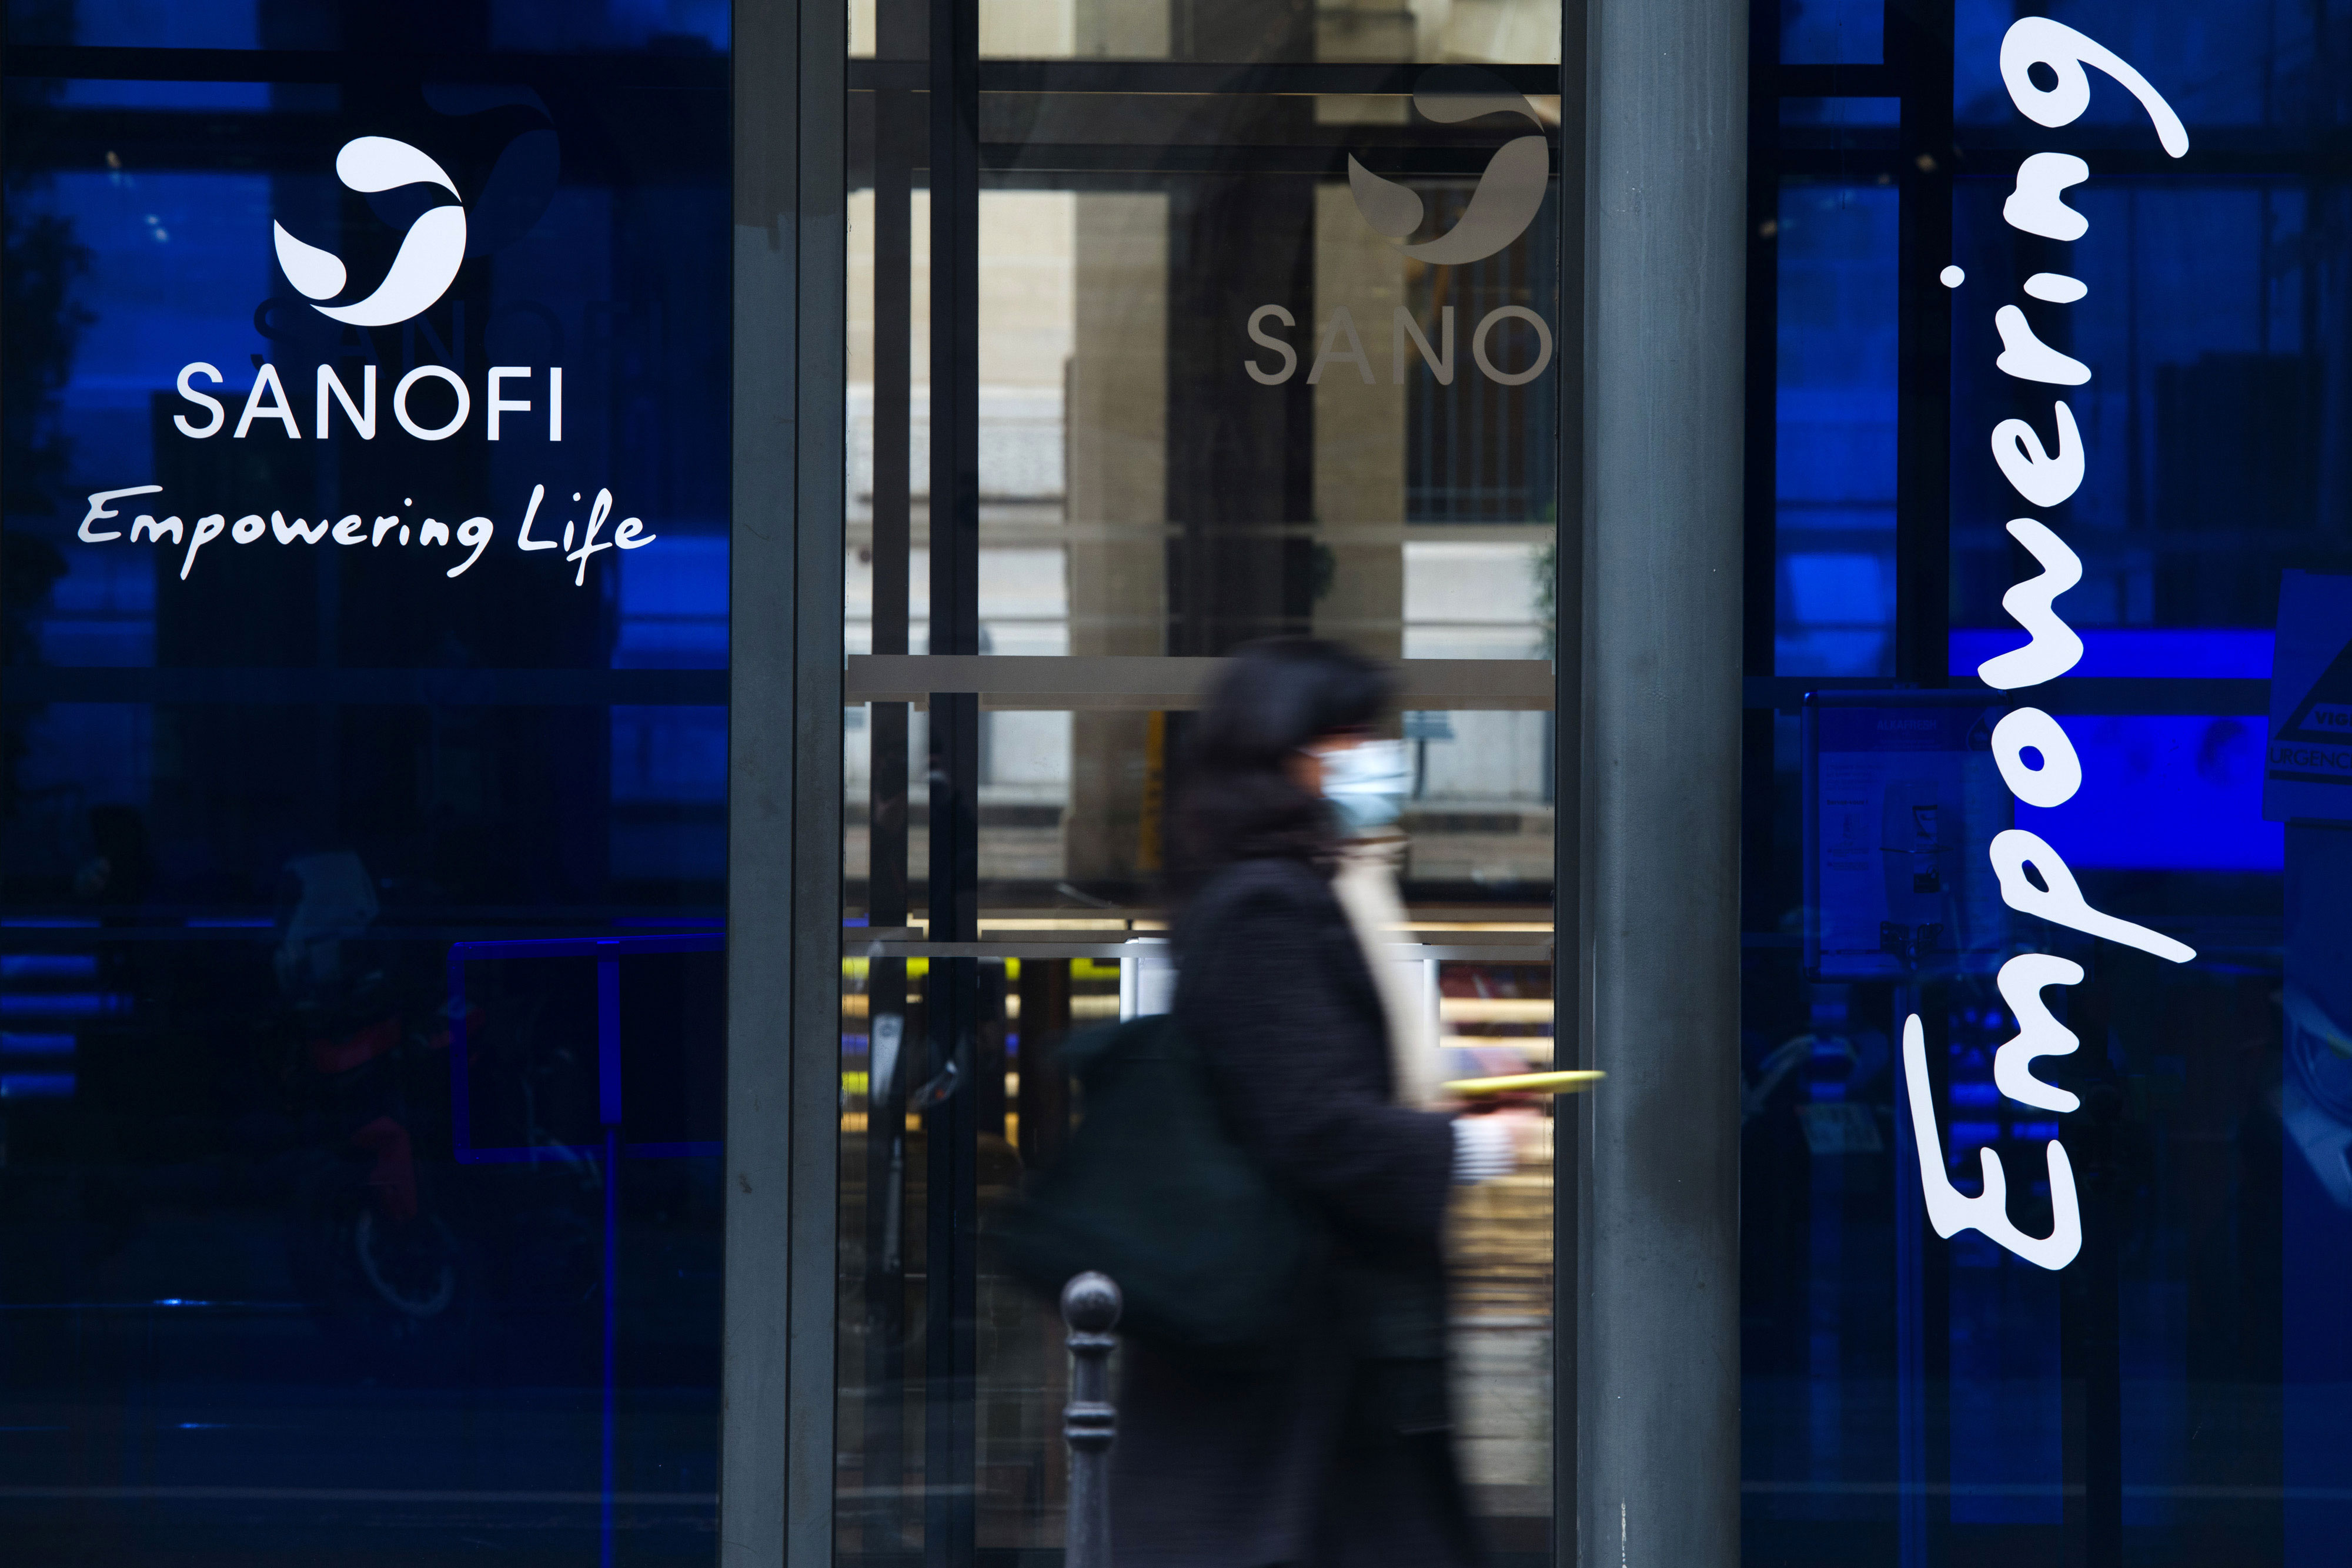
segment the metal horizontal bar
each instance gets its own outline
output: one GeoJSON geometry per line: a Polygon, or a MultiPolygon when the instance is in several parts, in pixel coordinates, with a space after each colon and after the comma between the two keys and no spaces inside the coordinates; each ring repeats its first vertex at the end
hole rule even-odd
{"type": "MultiPolygon", "coordinates": [[[[1042,710],[1187,710],[1200,707],[1202,694],[1224,661],[1200,657],[1057,657],[984,655],[851,655],[847,660],[844,695],[849,703],[903,701],[925,706],[932,693],[976,693],[986,708],[1042,710]]],[[[1455,711],[1549,711],[1554,702],[1554,676],[1549,660],[1403,660],[1396,666],[1403,681],[1399,705],[1406,709],[1455,711]]]]}
{"type": "Polygon", "coordinates": [[[1550,963],[1554,946],[1548,940],[1534,945],[1500,942],[1414,944],[1393,944],[1392,952],[1401,959],[1416,958],[1439,961],[1528,964],[1550,963]]]}
{"type": "MultiPolygon", "coordinates": [[[[978,64],[979,86],[982,92],[1040,92],[1122,94],[1179,94],[1406,95],[1430,66],[1412,63],[1294,62],[1228,63],[1166,60],[985,59],[978,64]]],[[[927,90],[930,82],[929,62],[860,59],[848,62],[847,83],[850,90],[927,90]]],[[[1496,64],[1479,68],[1522,92],[1547,95],[1559,92],[1559,67],[1550,64],[1496,64]]]]}
{"type": "Polygon", "coordinates": [[[724,706],[729,698],[727,670],[596,669],[141,667],[71,668],[12,665],[0,679],[0,695],[12,703],[247,704],[439,706],[724,706]]]}
{"type": "MultiPolygon", "coordinates": [[[[140,1312],[165,1311],[180,1313],[194,1312],[232,1312],[267,1316],[307,1315],[316,1309],[302,1301],[163,1298],[124,1301],[0,1301],[0,1313],[98,1312],[140,1312]]],[[[34,1489],[0,1487],[0,1497],[21,1495],[34,1489]]]]}
{"type": "MultiPolygon", "coordinates": [[[[10,953],[83,953],[100,941],[110,947],[139,943],[266,943],[278,940],[273,920],[259,917],[233,924],[190,922],[184,925],[166,913],[115,907],[108,914],[150,920],[148,925],[14,926],[0,931],[0,938],[10,953]]],[[[489,946],[507,939],[502,932],[512,929],[471,923],[461,925],[370,925],[369,936],[373,941],[425,943],[438,947],[447,944],[479,942],[489,946]]],[[[462,907],[456,911],[472,921],[493,918],[500,912],[462,907]]],[[[544,914],[544,909],[514,912],[518,924],[544,914]]],[[[605,911],[599,907],[578,910],[578,918],[593,920],[605,911]]],[[[702,950],[688,946],[674,951],[702,950]]]]}
{"type": "MultiPolygon", "coordinates": [[[[1374,172],[1394,176],[1475,178],[1494,154],[1491,145],[1471,142],[1456,145],[1406,142],[1403,128],[1342,125],[1303,128],[1297,139],[1277,142],[1237,142],[1209,136],[1176,142],[1146,125],[1088,140],[1066,136],[1053,142],[994,137],[981,143],[982,166],[993,172],[1332,173],[1344,172],[1350,154],[1374,172]]],[[[195,171],[307,172],[316,164],[312,143],[331,133],[338,121],[327,112],[108,106],[43,105],[37,112],[42,133],[35,155],[40,169],[117,167],[110,154],[137,172],[195,171]]],[[[622,178],[618,166],[597,147],[566,162],[560,179],[566,184],[602,184],[622,178]]],[[[928,189],[928,170],[917,165],[915,188],[928,189]]],[[[984,497],[983,505],[1020,504],[1021,498],[984,497]]]]}
{"type": "Polygon", "coordinates": [[[1815,98],[1854,97],[1900,97],[1903,78],[1895,67],[1874,64],[1780,64],[1770,69],[1774,87],[1780,97],[1815,98]]]}
{"type": "Polygon", "coordinates": [[[589,936],[454,942],[448,949],[451,959],[476,961],[547,957],[601,956],[621,957],[642,954],[668,954],[721,950],[725,945],[723,931],[668,933],[630,936],[589,936]]]}
{"type": "MultiPolygon", "coordinates": [[[[222,1502],[281,1502],[310,1507],[324,1503],[356,1503],[374,1506],[419,1504],[509,1505],[530,1507],[597,1507],[608,1502],[629,1507],[652,1506],[712,1510],[717,1506],[717,1494],[701,1492],[508,1491],[504,1490],[261,1487],[248,1486],[71,1486],[0,1485],[0,1500],[222,1502]]],[[[298,1312],[310,1310],[299,1302],[277,1310],[298,1312]]]]}
{"type": "MultiPolygon", "coordinates": [[[[606,1152],[604,1145],[547,1145],[525,1146],[464,1147],[454,1151],[457,1163],[467,1165],[557,1164],[604,1159],[606,1152]]],[[[717,1156],[725,1152],[722,1140],[624,1143],[619,1146],[625,1156],[640,1159],[667,1159],[717,1156]]]]}
{"type": "Polygon", "coordinates": [[[1283,143],[1158,143],[987,141],[980,146],[982,167],[992,173],[1049,171],[1269,175],[1283,173],[1333,174],[1344,172],[1351,155],[1372,171],[1395,175],[1476,177],[1493,155],[1490,148],[1394,146],[1361,137],[1351,146],[1336,134],[1328,139],[1283,143]]]}
{"type": "MultiPolygon", "coordinates": [[[[1165,939],[1168,931],[1164,925],[1145,925],[1131,930],[1117,925],[1040,921],[1034,925],[1018,919],[993,928],[1004,934],[980,939],[998,943],[1011,941],[1085,945],[1091,943],[1122,944],[1135,940],[1165,939]]],[[[1398,940],[1419,946],[1462,945],[1549,948],[1555,934],[1549,925],[1538,929],[1495,929],[1475,925],[1464,928],[1438,925],[1401,927],[1398,940]]],[[[874,944],[903,944],[926,940],[925,926],[918,925],[877,928],[847,924],[844,928],[845,951],[874,944]]],[[[983,916],[982,929],[989,930],[993,923],[983,916]]]]}
{"type": "Polygon", "coordinates": [[[2200,178],[2245,175],[2339,173],[2352,164],[2352,136],[2339,130],[2284,131],[2263,128],[2200,128],[2191,151],[2174,160],[2150,141],[2119,135],[2113,144],[2095,141],[2089,134],[2070,133],[2053,148],[2052,132],[2037,126],[1969,126],[1961,128],[1955,177],[2011,180],[2025,157],[2041,151],[2063,150],[2093,160],[2099,178],[2158,174],[2176,183],[2200,178]]]}
{"type": "MultiPolygon", "coordinates": [[[[1988,706],[2007,704],[2030,705],[2055,714],[2121,716],[2144,715],[2224,716],[2268,714],[2270,683],[2262,680],[2098,677],[2066,678],[2004,694],[1967,676],[1922,695],[1927,701],[1937,700],[1937,693],[1974,692],[1988,706]]],[[[1807,693],[1848,690],[1886,691],[1885,679],[1791,676],[1750,677],[1745,681],[1745,706],[1798,712],[1807,693]]]]}
{"type": "Polygon", "coordinates": [[[10,45],[4,58],[5,78],[98,80],[371,83],[394,76],[480,81],[561,79],[582,86],[688,89],[724,93],[729,89],[729,57],[723,54],[583,53],[396,53],[371,49],[310,50],[10,45]]]}
{"type": "Polygon", "coordinates": [[[862,943],[845,943],[845,954],[853,958],[931,958],[1115,959],[1137,956],[1137,948],[1124,942],[1089,942],[1012,938],[967,942],[938,942],[883,939],[862,943]]]}
{"type": "MultiPolygon", "coordinates": [[[[1557,537],[1554,524],[1543,521],[1412,524],[1317,520],[1255,523],[1220,523],[1219,533],[1223,538],[1303,539],[1358,547],[1427,543],[1497,543],[1530,548],[1550,543],[1557,537]]],[[[1152,544],[1185,540],[1190,531],[1182,523],[1063,520],[1057,508],[1049,520],[990,519],[982,501],[986,548],[1045,547],[1068,543],[1152,544]]],[[[910,539],[918,548],[928,545],[928,497],[918,494],[914,498],[915,522],[910,539]]],[[[854,546],[870,543],[874,535],[870,518],[852,517],[847,538],[854,546]]],[[[1158,626],[1156,617],[1097,617],[1094,625],[1158,626]]],[[[987,616],[992,625],[1019,620],[1058,625],[1066,618],[1060,615],[1005,616],[987,616]]],[[[1985,536],[2005,550],[2013,547],[2006,534],[1986,529],[1985,536]]],[[[1878,529],[1884,507],[1874,508],[1866,527],[1878,529]]],[[[862,623],[870,617],[855,607],[848,619],[862,623]]]]}
{"type": "MultiPolygon", "coordinates": [[[[1019,938],[966,942],[939,942],[887,940],[845,945],[846,956],[884,958],[1067,959],[1076,958],[1113,959],[1139,956],[1148,952],[1165,955],[1166,947],[1157,943],[1075,942],[1019,938]]],[[[1397,959],[1528,964],[1550,962],[1553,946],[1547,939],[1539,943],[1479,942],[1457,943],[1391,943],[1391,951],[1397,959]]]]}
{"type": "MultiPolygon", "coordinates": [[[[343,122],[334,113],[281,110],[233,110],[45,105],[19,111],[12,124],[38,125],[38,139],[26,135],[12,151],[11,170],[120,170],[130,174],[176,172],[314,173],[319,170],[317,145],[335,134],[343,122]]],[[[606,141],[568,150],[557,180],[565,188],[625,183],[633,175],[625,155],[606,141]]],[[[724,127],[725,98],[715,89],[700,99],[698,111],[708,126],[724,127]]],[[[579,90],[599,92],[619,89],[598,85],[579,90]]]]}
{"type": "Polygon", "coordinates": [[[1782,177],[1799,177],[1831,185],[1853,186],[1893,183],[1906,161],[1899,150],[1892,146],[1784,146],[1773,154],[1774,166],[1782,177]]]}

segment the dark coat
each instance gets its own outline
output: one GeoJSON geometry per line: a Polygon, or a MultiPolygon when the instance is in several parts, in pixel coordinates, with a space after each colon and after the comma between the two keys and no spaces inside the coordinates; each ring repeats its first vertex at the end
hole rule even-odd
{"type": "Polygon", "coordinates": [[[1373,978],[1342,909],[1323,876],[1297,861],[1241,861],[1217,875],[1187,907],[1173,936],[1180,967],[1173,1013],[1205,1059],[1231,1131],[1245,1150],[1323,1218],[1332,1238],[1332,1264],[1318,1279],[1307,1332],[1255,1370],[1199,1366],[1133,1343],[1126,1348],[1113,1465],[1113,1550],[1120,1568],[1452,1567],[1475,1558],[1446,1411],[1442,1233],[1453,1159],[1449,1118],[1393,1104],[1385,1019],[1373,978]]]}

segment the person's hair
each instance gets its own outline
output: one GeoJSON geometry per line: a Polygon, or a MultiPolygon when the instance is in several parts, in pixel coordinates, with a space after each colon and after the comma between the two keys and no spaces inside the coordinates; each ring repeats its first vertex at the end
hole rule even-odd
{"type": "Polygon", "coordinates": [[[1336,852],[1337,830],[1326,802],[1300,788],[1290,776],[1287,758],[1320,737],[1371,726],[1393,699],[1395,680],[1383,665],[1339,643],[1293,636],[1260,642],[1239,648],[1222,671],[1185,737],[1175,780],[1168,867],[1171,894],[1181,904],[1223,866],[1239,860],[1282,857],[1327,866],[1336,852]]]}

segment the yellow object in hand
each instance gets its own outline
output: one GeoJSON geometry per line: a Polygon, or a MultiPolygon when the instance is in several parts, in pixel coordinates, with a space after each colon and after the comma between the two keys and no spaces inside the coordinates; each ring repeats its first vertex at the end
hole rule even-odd
{"type": "Polygon", "coordinates": [[[1517,1092],[1571,1093],[1583,1092],[1606,1076],[1604,1071],[1577,1070],[1496,1076],[1448,1082],[1442,1087],[1456,1094],[1470,1095],[1517,1092]]]}

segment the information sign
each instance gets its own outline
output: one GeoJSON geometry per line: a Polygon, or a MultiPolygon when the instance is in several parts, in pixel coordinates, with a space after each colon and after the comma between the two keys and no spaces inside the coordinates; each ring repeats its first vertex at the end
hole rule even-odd
{"type": "Polygon", "coordinates": [[[2352,577],[2287,570],[2282,578],[2270,703],[2270,732],[2265,758],[2263,816],[2272,821],[2352,821],[2352,577]]]}

